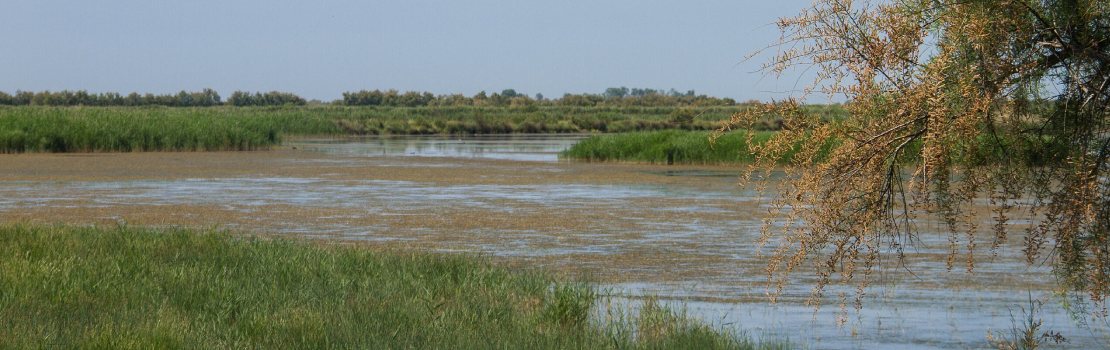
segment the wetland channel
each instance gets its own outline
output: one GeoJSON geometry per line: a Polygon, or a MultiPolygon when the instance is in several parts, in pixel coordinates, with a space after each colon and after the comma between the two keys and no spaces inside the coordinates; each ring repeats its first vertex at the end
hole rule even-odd
{"type": "Polygon", "coordinates": [[[949,238],[939,223],[921,219],[922,240],[909,250],[907,269],[888,268],[870,289],[861,313],[849,307],[842,325],[836,321],[841,311],[833,294],[820,310],[804,304],[813,286],[812,274],[795,274],[777,304],[767,303],[766,258],[758,253],[759,228],[768,206],[751,190],[736,186],[738,166],[672,166],[559,161],[558,154],[584,135],[541,135],[535,136],[361,138],[357,139],[302,139],[288,142],[279,150],[257,152],[73,154],[0,155],[0,222],[215,227],[265,234],[291,235],[388,248],[481,254],[508,265],[545,268],[569,276],[586,276],[633,305],[643,295],[654,295],[714,325],[741,329],[754,336],[786,339],[807,348],[988,348],[987,332],[1008,337],[1011,327],[1023,321],[1022,307],[1032,298],[1045,299],[1042,329],[1057,331],[1069,339],[1068,348],[1099,348],[1110,338],[1104,321],[1088,328],[1077,326],[1052,295],[1053,278],[1047,268],[1030,268],[1020,261],[1020,237],[1011,237],[994,258],[981,259],[972,273],[944,270],[949,238]]]}

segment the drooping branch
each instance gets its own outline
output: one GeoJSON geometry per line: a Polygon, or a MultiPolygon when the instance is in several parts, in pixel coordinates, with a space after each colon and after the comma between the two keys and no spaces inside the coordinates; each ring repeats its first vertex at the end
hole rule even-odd
{"type": "Polygon", "coordinates": [[[852,283],[861,294],[872,268],[882,268],[882,253],[895,253],[897,263],[905,267],[905,245],[915,241],[914,220],[918,212],[938,216],[947,228],[951,249],[947,264],[951,268],[961,240],[966,248],[968,270],[973,270],[981,221],[969,208],[980,206],[978,199],[987,192],[996,223],[990,226],[990,252],[1007,243],[1010,210],[1019,210],[1034,220],[1025,231],[1023,255],[1032,264],[1042,255],[1060,272],[1062,289],[1089,294],[1089,300],[1101,302],[1108,291],[1105,274],[1107,264],[1109,215],[1093,209],[1110,202],[1104,171],[1110,156],[1110,112],[1110,15],[1105,4],[1095,1],[1059,0],[954,1],[934,0],[903,0],[875,5],[842,0],[821,0],[798,16],[781,20],[784,50],[765,66],[777,73],[800,65],[819,68],[815,85],[823,85],[822,90],[844,94],[850,118],[820,121],[800,113],[796,103],[773,104],[727,121],[719,133],[775,113],[788,127],[765,144],[748,146],[757,154],[755,168],[783,170],[788,182],[780,186],[772,217],[761,232],[779,232],[779,257],[770,261],[767,272],[781,284],[784,274],[798,271],[804,259],[812,262],[819,281],[814,295],[823,295],[823,289],[852,283]],[[867,269],[860,281],[851,269],[857,265],[867,269]],[[785,164],[778,161],[788,154],[805,155],[785,164]],[[911,167],[913,176],[903,177],[905,167],[911,167]],[[1048,98],[1046,93],[1057,88],[1060,92],[1048,98]]]}

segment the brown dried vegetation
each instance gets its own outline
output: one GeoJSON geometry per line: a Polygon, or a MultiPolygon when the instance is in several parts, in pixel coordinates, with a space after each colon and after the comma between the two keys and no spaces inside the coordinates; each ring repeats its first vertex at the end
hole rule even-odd
{"type": "Polygon", "coordinates": [[[766,171],[783,168],[775,160],[803,140],[802,152],[785,168],[790,182],[779,187],[763,232],[763,242],[775,247],[766,271],[780,292],[792,272],[812,271],[802,266],[813,263],[819,277],[812,300],[819,303],[825,293],[837,290],[843,307],[851,294],[858,309],[868,286],[884,268],[904,263],[904,249],[916,242],[915,218],[926,214],[941,218],[949,235],[948,269],[974,270],[978,253],[997,254],[996,248],[1009,239],[1024,240],[1023,258],[1030,264],[1050,263],[1057,275],[1061,294],[1094,308],[1084,310],[1105,316],[1110,283],[1110,146],[1110,2],[1093,0],[1012,0],[992,1],[908,0],[884,2],[819,0],[808,10],[779,22],[783,37],[769,49],[778,52],[764,70],[775,76],[796,67],[809,67],[819,73],[804,93],[845,97],[850,116],[843,120],[824,120],[802,112],[796,99],[786,100],[733,116],[717,133],[747,127],[768,113],[783,116],[783,131],[769,142],[749,145],[758,155],[745,180],[765,187],[766,171]],[[824,162],[813,157],[829,136],[841,141],[824,162]],[[984,199],[992,205],[992,220],[986,221],[967,208],[984,199]],[[1014,225],[1016,219],[1033,224],[1014,225]]]}

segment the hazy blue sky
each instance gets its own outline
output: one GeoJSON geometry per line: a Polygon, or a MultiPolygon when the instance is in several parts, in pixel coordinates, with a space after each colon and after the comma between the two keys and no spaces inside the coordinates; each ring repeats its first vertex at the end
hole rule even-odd
{"type": "Polygon", "coordinates": [[[164,93],[212,87],[226,96],[233,90],[294,92],[310,99],[333,100],[344,91],[363,89],[394,89],[470,94],[507,88],[554,97],[566,92],[600,92],[610,86],[693,89],[701,93],[745,99],[784,96],[782,92],[796,88],[794,79],[778,81],[756,72],[760,61],[740,63],[745,55],[776,40],[778,33],[773,24],[778,17],[795,14],[811,0],[755,1],[461,1],[377,1],[323,0],[319,1],[225,0],[158,1],[4,0],[0,14],[0,91],[81,89],[103,91],[164,93]]]}

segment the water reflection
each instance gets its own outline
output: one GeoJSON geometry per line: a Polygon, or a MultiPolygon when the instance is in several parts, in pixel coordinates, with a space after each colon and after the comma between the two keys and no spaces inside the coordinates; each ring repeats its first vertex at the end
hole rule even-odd
{"type": "Polygon", "coordinates": [[[408,136],[382,136],[333,139],[309,139],[287,142],[287,145],[301,149],[345,156],[405,156],[428,157],[474,158],[526,161],[553,162],[560,160],[557,155],[588,135],[576,134],[547,134],[543,135],[521,134],[510,135],[408,136]]]}

